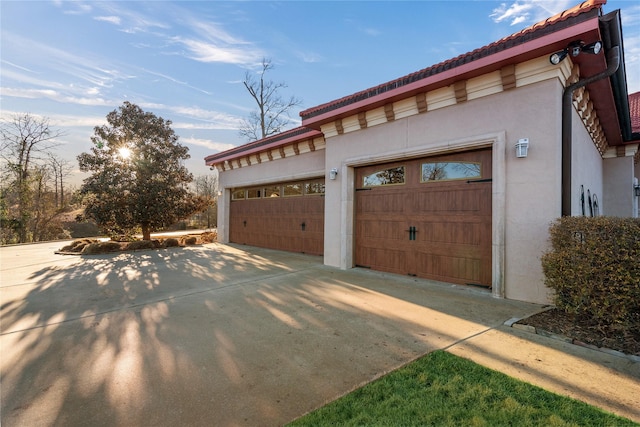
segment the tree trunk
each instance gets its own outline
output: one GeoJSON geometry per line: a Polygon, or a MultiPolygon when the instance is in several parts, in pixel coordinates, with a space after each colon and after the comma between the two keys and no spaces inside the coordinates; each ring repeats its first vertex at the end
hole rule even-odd
{"type": "Polygon", "coordinates": [[[144,240],[151,240],[151,235],[150,237],[151,231],[150,226],[146,224],[142,224],[143,241],[144,240]]]}

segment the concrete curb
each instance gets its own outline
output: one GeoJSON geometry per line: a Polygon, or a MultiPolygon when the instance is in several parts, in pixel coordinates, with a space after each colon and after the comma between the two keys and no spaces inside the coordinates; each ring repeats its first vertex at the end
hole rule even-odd
{"type": "MultiPolygon", "coordinates": [[[[504,322],[504,325],[519,330],[543,336],[556,340],[582,347],[619,357],[624,358],[636,363],[640,363],[640,356],[636,355],[628,354],[615,350],[588,344],[578,340],[562,335],[553,333],[549,331],[529,325],[516,323],[518,322],[527,318],[528,317],[522,318],[512,318],[504,322]]],[[[545,311],[553,307],[550,307],[541,311],[545,311]]]]}

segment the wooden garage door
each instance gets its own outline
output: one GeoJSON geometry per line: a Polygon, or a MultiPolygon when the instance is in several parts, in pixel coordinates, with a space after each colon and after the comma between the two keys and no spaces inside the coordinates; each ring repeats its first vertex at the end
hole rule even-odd
{"type": "Polygon", "coordinates": [[[356,265],[384,271],[415,276],[459,284],[471,284],[491,287],[491,188],[491,149],[469,152],[363,167],[356,170],[355,259],[356,265]]]}
{"type": "Polygon", "coordinates": [[[232,200],[230,206],[230,242],[287,251],[319,255],[323,255],[324,243],[324,180],[309,181],[278,184],[258,187],[235,189],[232,193],[232,200]]]}

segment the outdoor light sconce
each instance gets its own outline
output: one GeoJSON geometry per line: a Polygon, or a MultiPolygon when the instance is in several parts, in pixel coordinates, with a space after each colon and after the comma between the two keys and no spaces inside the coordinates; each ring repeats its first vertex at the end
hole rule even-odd
{"type": "Polygon", "coordinates": [[[577,57],[580,53],[595,54],[599,54],[602,49],[602,41],[597,41],[589,44],[585,44],[581,41],[571,42],[565,49],[554,53],[549,57],[550,64],[557,65],[569,55],[572,57],[577,57]]]}
{"type": "Polygon", "coordinates": [[[332,168],[329,174],[330,180],[335,180],[338,174],[338,169],[336,168],[332,168]]]}
{"type": "Polygon", "coordinates": [[[640,197],[640,184],[637,184],[637,182],[634,186],[634,194],[636,197],[640,197]]]}
{"type": "Polygon", "coordinates": [[[518,140],[518,142],[515,146],[516,150],[516,157],[519,158],[526,158],[528,154],[529,142],[528,138],[523,138],[518,140]]]}

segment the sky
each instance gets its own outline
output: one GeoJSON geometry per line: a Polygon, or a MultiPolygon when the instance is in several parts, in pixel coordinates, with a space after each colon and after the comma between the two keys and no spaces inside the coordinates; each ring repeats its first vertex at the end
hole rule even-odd
{"type": "MultiPolygon", "coordinates": [[[[191,157],[185,164],[194,177],[212,173],[206,165],[203,157],[248,142],[239,136],[238,127],[256,106],[241,82],[247,72],[258,72],[263,57],[271,60],[274,67],[265,78],[288,85],[279,92],[285,99],[294,96],[302,100],[301,108],[291,111],[290,128],[301,125],[298,112],[403,76],[486,45],[578,4],[580,0],[450,1],[136,1],[0,1],[0,120],[7,120],[24,113],[49,120],[50,127],[65,134],[58,139],[57,155],[76,166],[67,181],[76,187],[88,176],[77,170],[76,155],[90,150],[94,127],[106,124],[106,115],[128,101],[170,122],[182,145],[188,146],[191,157]]],[[[609,0],[604,7],[605,14],[620,8],[622,16],[625,60],[629,93],[640,91],[640,2],[633,0],[609,0]]]]}

